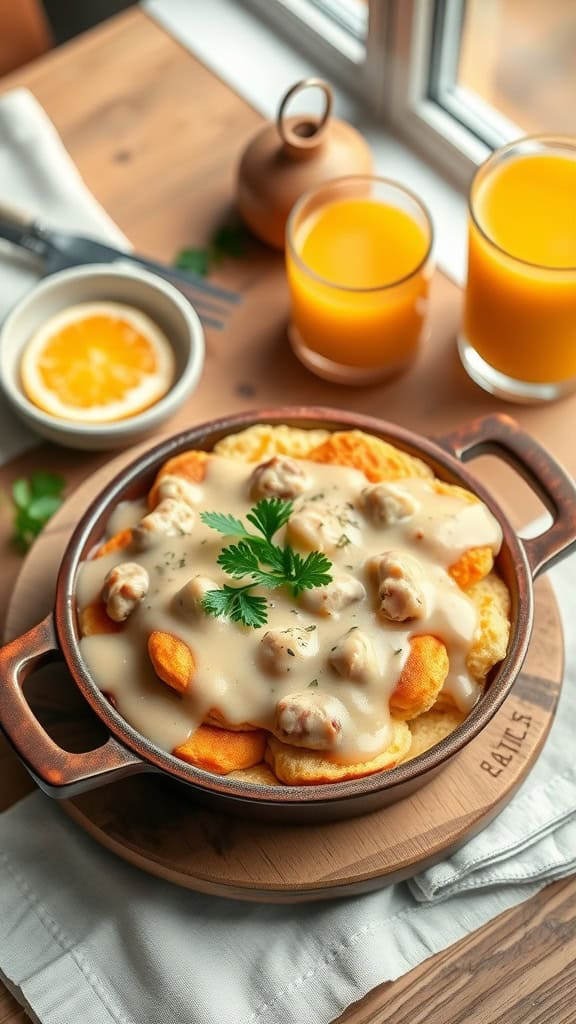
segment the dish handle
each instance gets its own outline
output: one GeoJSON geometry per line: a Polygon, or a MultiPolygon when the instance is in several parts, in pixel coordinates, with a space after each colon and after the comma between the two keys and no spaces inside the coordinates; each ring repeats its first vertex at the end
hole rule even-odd
{"type": "Polygon", "coordinates": [[[529,539],[521,538],[534,579],[576,548],[576,486],[564,469],[535,439],[525,432],[513,418],[505,414],[495,414],[479,418],[449,434],[434,439],[438,444],[464,463],[482,454],[493,454],[500,457],[514,468],[536,493],[553,517],[552,525],[540,535],[529,539]]]}
{"type": "Polygon", "coordinates": [[[27,632],[0,649],[0,725],[8,739],[41,789],[52,797],[66,798],[106,783],[147,769],[146,764],[111,737],[101,746],[88,752],[76,753],[66,751],[59,747],[44,730],[29,705],[23,691],[24,682],[36,668],[59,657],[59,646],[52,613],[27,632]]]}

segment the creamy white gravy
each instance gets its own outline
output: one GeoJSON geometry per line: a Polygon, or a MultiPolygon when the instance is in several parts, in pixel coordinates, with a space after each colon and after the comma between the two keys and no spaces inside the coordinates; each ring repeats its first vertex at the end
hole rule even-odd
{"type": "MultiPolygon", "coordinates": [[[[277,701],[292,694],[324,695],[340,702],[342,725],[338,746],[330,754],[342,762],[365,761],[387,747],[390,734],[389,700],[408,656],[411,636],[431,634],[445,642],[451,666],[444,690],[462,710],[470,710],[480,693],[465,664],[478,627],[476,608],[446,571],[468,548],[488,545],[497,553],[502,539],[499,525],[483,503],[471,504],[457,496],[435,494],[431,480],[416,478],[397,481],[391,489],[413,506],[413,514],[390,525],[377,525],[365,510],[366,477],[355,469],[300,461],[310,480],[305,492],[294,500],[294,515],[313,509],[335,580],[346,577],[350,586],[363,585],[365,596],[328,618],[310,608],[311,590],[297,600],[284,588],[275,591],[253,588],[268,600],[268,623],[257,630],[195,612],[178,593],[193,576],[202,575],[213,579],[215,587],[234,582],[215,563],[221,548],[235,539],[225,538],[201,522],[198,513],[203,510],[229,512],[243,519],[254,502],[248,493],[254,465],[214,456],[209,460],[205,479],[198,489],[197,519],[190,535],[171,537],[159,534],[153,546],[142,552],[133,547],[82,564],[77,581],[78,609],[99,600],[106,573],[121,562],[136,562],[147,570],[151,582],[147,596],[128,618],[121,634],[83,637],[81,652],[98,687],[113,697],[120,713],[140,732],[168,751],[184,741],[213,708],[230,724],[248,723],[273,730],[277,701]],[[424,604],[424,616],[412,621],[391,622],[378,613],[378,582],[367,563],[384,550],[418,559],[424,604]],[[164,630],[182,639],[193,651],[196,667],[192,683],[181,697],[157,678],[147,656],[147,640],[151,630],[164,630]],[[333,667],[334,651],[357,628],[367,638],[373,657],[363,675],[346,679],[333,667]],[[262,641],[269,630],[289,630],[300,639],[292,656],[280,658],[273,671],[262,655],[262,641]]],[[[146,510],[144,502],[123,502],[109,520],[109,533],[137,524],[146,510]]],[[[274,538],[278,544],[286,543],[286,526],[274,538]]]]}

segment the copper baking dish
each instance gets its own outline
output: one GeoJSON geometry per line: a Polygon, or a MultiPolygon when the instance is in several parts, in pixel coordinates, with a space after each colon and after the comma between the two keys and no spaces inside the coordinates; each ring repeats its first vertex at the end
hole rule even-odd
{"type": "Polygon", "coordinates": [[[375,418],[324,408],[290,407],[242,414],[203,424],[159,444],[134,461],[112,481],[86,511],[68,545],[59,572],[54,613],[0,651],[0,725],[30,773],[45,792],[54,797],[67,797],[136,773],[155,772],[188,787],[194,798],[237,814],[277,821],[298,822],[337,819],[369,812],[404,797],[428,781],[486,726],[512,689],[526,655],[533,623],[533,579],[576,546],[576,488],[560,465],[507,415],[493,415],[476,421],[451,434],[431,440],[375,418]],[[508,655],[494,674],[486,692],[464,723],[441,743],[413,760],[388,771],[349,782],[311,787],[270,787],[249,785],[201,771],[152,745],[121,717],[94,684],[80,655],[75,608],[75,582],[79,564],[101,538],[109,513],[119,500],[138,498],[149,489],[158,468],[167,459],[188,448],[210,449],[219,438],[257,422],[285,423],[301,427],[356,428],[378,435],[428,462],[440,477],[474,490],[500,521],[504,538],[498,566],[512,593],[512,630],[508,655]],[[68,753],[55,744],[34,716],[21,690],[27,677],[41,662],[62,657],[85,700],[108,729],[109,737],[101,747],[85,753],[68,753]],[[536,492],[553,515],[553,524],[539,537],[521,540],[495,499],[465,468],[464,463],[483,453],[493,453],[511,464],[536,492]]]}

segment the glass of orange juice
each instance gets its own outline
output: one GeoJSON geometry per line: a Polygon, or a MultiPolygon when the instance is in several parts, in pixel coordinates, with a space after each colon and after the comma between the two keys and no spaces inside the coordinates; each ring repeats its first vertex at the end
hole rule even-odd
{"type": "Polygon", "coordinates": [[[469,210],[469,260],[462,333],[459,339],[460,358],[470,377],[486,390],[498,396],[520,402],[542,402],[555,399],[576,388],[576,138],[527,137],[496,151],[478,170],[471,186],[469,210]]]}
{"type": "Polygon", "coordinates": [[[423,331],[432,266],[431,253],[433,233],[430,217],[418,198],[400,185],[386,179],[358,176],[332,180],[303,195],[293,208],[287,226],[286,260],[291,299],[290,341],[297,356],[311,370],[325,379],[342,383],[361,385],[383,380],[405,369],[415,357],[423,331]]]}

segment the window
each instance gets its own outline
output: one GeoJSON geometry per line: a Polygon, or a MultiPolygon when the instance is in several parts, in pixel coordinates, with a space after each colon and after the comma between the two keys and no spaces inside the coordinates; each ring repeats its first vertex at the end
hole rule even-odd
{"type": "Polygon", "coordinates": [[[307,0],[309,6],[315,9],[358,41],[364,44],[367,36],[368,20],[368,7],[367,0],[307,0]]]}
{"type": "Polygon", "coordinates": [[[465,187],[476,165],[488,155],[490,149],[521,135],[538,132],[576,134],[576,3],[572,0],[243,0],[264,18],[274,19],[275,27],[312,58],[320,71],[350,89],[378,117],[443,169],[450,178],[465,187]]]}
{"type": "Polygon", "coordinates": [[[358,81],[363,78],[366,65],[369,12],[367,0],[243,0],[245,6],[255,11],[263,20],[267,21],[299,49],[316,62],[319,69],[341,82],[353,92],[357,92],[358,81]]]}
{"type": "Polygon", "coordinates": [[[576,6],[572,0],[449,0],[438,6],[433,45],[436,58],[433,62],[430,84],[431,95],[458,119],[473,126],[486,141],[496,145],[513,134],[545,133],[576,134],[576,6]]]}

